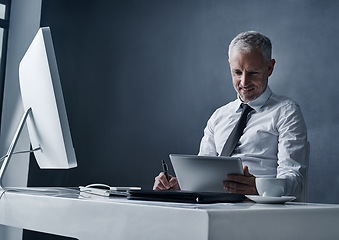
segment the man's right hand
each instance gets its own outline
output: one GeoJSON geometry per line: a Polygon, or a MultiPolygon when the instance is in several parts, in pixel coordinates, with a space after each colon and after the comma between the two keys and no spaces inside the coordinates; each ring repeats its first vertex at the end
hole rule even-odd
{"type": "Polygon", "coordinates": [[[170,176],[172,175],[168,175],[169,177],[169,181],[167,181],[166,177],[164,173],[165,172],[161,172],[156,178],[155,176],[155,181],[154,183],[153,190],[180,190],[180,187],[176,177],[170,176]]]}

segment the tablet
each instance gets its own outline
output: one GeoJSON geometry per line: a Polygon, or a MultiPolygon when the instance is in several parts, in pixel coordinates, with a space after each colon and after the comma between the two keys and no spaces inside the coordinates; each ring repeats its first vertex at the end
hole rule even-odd
{"type": "Polygon", "coordinates": [[[176,176],[178,180],[181,190],[191,191],[210,192],[225,192],[223,186],[223,182],[228,174],[238,174],[243,175],[243,169],[241,159],[236,157],[208,156],[185,155],[177,154],[170,154],[169,156],[176,176]]]}

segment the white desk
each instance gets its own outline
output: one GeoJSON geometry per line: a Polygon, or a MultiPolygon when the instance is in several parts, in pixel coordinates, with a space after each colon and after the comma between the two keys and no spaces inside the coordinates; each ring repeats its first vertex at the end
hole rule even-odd
{"type": "Polygon", "coordinates": [[[339,234],[339,205],[310,204],[290,203],[283,205],[269,205],[249,203],[196,205],[154,202],[132,201],[121,198],[112,198],[98,197],[82,198],[77,195],[60,191],[58,195],[52,194],[37,194],[6,192],[0,200],[0,224],[37,231],[76,238],[81,240],[122,239],[145,239],[149,240],[156,239],[186,239],[204,240],[229,239],[233,240],[240,239],[285,239],[335,239],[339,234]]]}

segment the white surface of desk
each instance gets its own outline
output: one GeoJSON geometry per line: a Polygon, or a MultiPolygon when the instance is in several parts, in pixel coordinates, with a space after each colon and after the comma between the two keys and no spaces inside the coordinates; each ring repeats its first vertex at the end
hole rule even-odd
{"type": "Polygon", "coordinates": [[[290,203],[283,205],[256,204],[252,203],[222,204],[209,204],[205,205],[138,201],[131,201],[121,197],[111,198],[93,196],[89,198],[63,192],[56,194],[38,194],[6,192],[0,200],[0,224],[9,226],[76,238],[81,240],[120,239],[189,239],[204,240],[229,239],[233,240],[240,239],[313,239],[335,239],[339,234],[339,205],[311,204],[290,203]]]}

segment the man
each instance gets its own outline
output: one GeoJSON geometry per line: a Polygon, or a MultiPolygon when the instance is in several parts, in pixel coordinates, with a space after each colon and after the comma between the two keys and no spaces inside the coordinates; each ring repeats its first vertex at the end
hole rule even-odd
{"type": "MultiPolygon", "coordinates": [[[[286,188],[284,194],[297,196],[301,193],[303,185],[303,173],[306,167],[307,143],[307,134],[305,124],[299,107],[292,99],[274,94],[268,86],[268,79],[272,74],[276,62],[271,57],[272,46],[269,38],[257,32],[251,31],[238,34],[229,45],[229,62],[234,88],[238,94],[238,98],[215,111],[208,121],[201,142],[199,155],[221,155],[226,141],[240,118],[243,104],[246,104],[252,108],[248,114],[246,126],[235,148],[231,153],[232,156],[241,158],[244,166],[244,175],[228,175],[223,183],[224,189],[231,193],[248,194],[258,194],[255,185],[255,177],[277,177],[286,179],[286,188]]],[[[176,178],[171,176],[168,182],[162,172],[155,179],[153,190],[180,189],[176,178]]]]}

